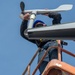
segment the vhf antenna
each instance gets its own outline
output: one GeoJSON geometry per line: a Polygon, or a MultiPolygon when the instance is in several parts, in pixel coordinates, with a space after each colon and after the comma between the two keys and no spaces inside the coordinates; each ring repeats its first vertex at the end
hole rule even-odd
{"type": "Polygon", "coordinates": [[[20,13],[24,14],[25,5],[23,1],[20,2],[20,7],[22,12],[20,13]]]}

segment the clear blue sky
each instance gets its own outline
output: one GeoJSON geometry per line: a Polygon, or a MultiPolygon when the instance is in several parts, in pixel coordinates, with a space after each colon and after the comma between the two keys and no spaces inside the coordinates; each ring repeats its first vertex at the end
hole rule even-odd
{"type": "MultiPolygon", "coordinates": [[[[36,51],[37,50],[37,46],[36,45],[31,43],[24,39],[20,36],[20,25],[22,21],[19,17],[21,11],[19,5],[21,1],[21,0],[5,0],[7,1],[0,0],[0,75],[21,75],[25,68],[29,62],[31,58],[36,51]]],[[[65,12],[63,12],[61,13],[62,17],[62,21],[60,22],[64,23],[69,22],[74,22],[75,20],[75,0],[23,0],[24,1],[26,5],[26,9],[36,9],[40,8],[44,9],[46,8],[50,9],[55,8],[62,4],[72,4],[74,5],[72,10],[65,12]]],[[[63,61],[64,61],[74,66],[75,66],[75,58],[68,56],[70,55],[63,54],[63,61]]],[[[64,46],[64,48],[74,53],[75,53],[75,44],[74,46],[75,42],[74,41],[64,40],[68,42],[68,46],[64,46]]],[[[39,18],[44,21],[45,21],[46,24],[51,25],[51,23],[52,19],[46,18],[48,17],[38,16],[37,19],[39,19],[39,18]]],[[[35,67],[37,63],[37,57],[33,64],[31,69],[33,70],[34,66],[35,67]]],[[[38,73],[36,74],[38,75],[38,73]]]]}

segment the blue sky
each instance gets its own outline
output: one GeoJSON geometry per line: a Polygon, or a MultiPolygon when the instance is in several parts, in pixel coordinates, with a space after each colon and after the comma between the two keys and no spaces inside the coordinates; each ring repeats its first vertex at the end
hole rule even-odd
{"type": "MultiPolygon", "coordinates": [[[[21,1],[21,0],[5,0],[7,1],[0,0],[0,75],[21,75],[27,65],[35,52],[36,52],[37,48],[37,46],[36,45],[31,43],[24,39],[20,36],[20,25],[22,21],[19,17],[19,16],[21,12],[19,5],[21,1]]],[[[59,5],[66,4],[73,4],[73,9],[69,11],[65,12],[61,12],[62,17],[62,21],[60,22],[64,23],[69,22],[74,22],[75,20],[75,0],[22,0],[23,1],[25,2],[26,6],[25,10],[26,9],[46,9],[44,8],[52,9],[58,7],[59,5]]],[[[71,40],[64,40],[68,42],[68,46],[64,46],[64,49],[66,49],[74,53],[75,53],[75,46],[75,42],[71,40]]],[[[64,61],[74,66],[75,66],[75,58],[72,57],[63,53],[63,61],[64,61]]],[[[41,16],[37,16],[36,20],[37,19],[40,19],[44,21],[46,24],[51,25],[51,23],[52,19],[47,18],[49,17],[41,16]]],[[[31,72],[32,72],[35,67],[37,63],[37,57],[32,65],[31,72]]],[[[39,71],[38,73],[35,75],[38,75],[39,71]]]]}

